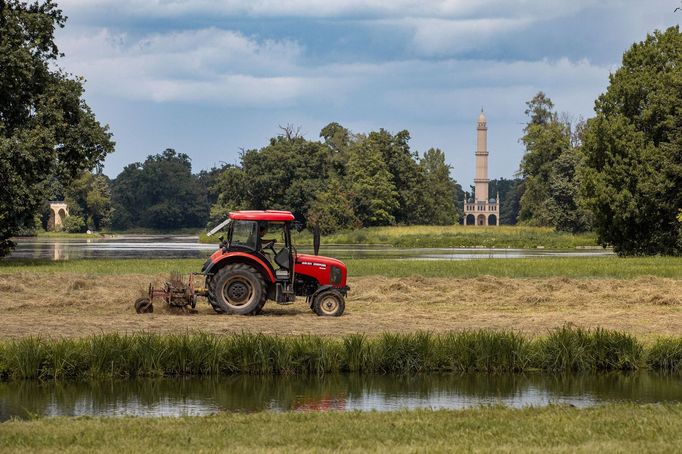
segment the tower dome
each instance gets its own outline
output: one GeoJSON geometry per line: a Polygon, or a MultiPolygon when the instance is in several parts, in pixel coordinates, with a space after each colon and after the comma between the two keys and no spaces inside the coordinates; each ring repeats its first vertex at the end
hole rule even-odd
{"type": "Polygon", "coordinates": [[[480,123],[485,123],[487,121],[483,111],[483,109],[481,109],[481,110],[478,121],[480,123]]]}

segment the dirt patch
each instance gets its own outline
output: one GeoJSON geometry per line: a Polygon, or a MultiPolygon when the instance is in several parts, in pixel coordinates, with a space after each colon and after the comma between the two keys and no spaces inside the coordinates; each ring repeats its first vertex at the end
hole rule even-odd
{"type": "Polygon", "coordinates": [[[268,301],[261,316],[249,317],[216,315],[202,298],[196,314],[182,316],[156,303],[154,315],[135,315],[132,303],[147,287],[150,280],[160,283],[168,276],[127,275],[121,276],[99,276],[70,273],[42,274],[16,273],[0,276],[0,307],[4,308],[0,326],[0,337],[13,338],[29,335],[71,336],[114,331],[128,333],[139,331],[170,332],[202,330],[218,333],[254,331],[276,334],[297,334],[306,333],[334,335],[361,332],[371,335],[386,331],[411,331],[418,330],[441,331],[484,328],[517,330],[528,334],[543,334],[549,329],[568,323],[585,327],[602,327],[627,331],[642,336],[666,334],[682,335],[682,281],[648,276],[632,280],[551,278],[547,279],[517,279],[482,276],[472,279],[451,279],[415,277],[393,278],[374,276],[351,279],[346,315],[340,318],[321,318],[314,315],[301,299],[292,305],[282,307],[268,301]]]}

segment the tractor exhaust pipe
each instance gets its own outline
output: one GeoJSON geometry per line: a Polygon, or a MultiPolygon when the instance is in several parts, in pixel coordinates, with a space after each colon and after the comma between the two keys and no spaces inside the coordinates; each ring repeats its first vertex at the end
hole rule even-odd
{"type": "Polygon", "coordinates": [[[319,255],[320,241],[320,232],[319,227],[320,226],[317,225],[313,226],[313,243],[314,255],[319,255]]]}

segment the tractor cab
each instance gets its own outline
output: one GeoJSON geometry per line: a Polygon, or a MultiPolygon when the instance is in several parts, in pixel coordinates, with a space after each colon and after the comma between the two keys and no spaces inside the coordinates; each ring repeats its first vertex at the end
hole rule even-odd
{"type": "Polygon", "coordinates": [[[227,231],[227,240],[223,242],[223,250],[229,251],[243,251],[254,255],[269,263],[273,270],[277,281],[287,281],[291,279],[293,273],[292,266],[292,251],[291,238],[288,221],[268,221],[240,220],[230,221],[227,231]]]}
{"type": "Polygon", "coordinates": [[[209,232],[209,236],[225,229],[225,235],[221,236],[220,246],[203,266],[202,271],[205,275],[209,301],[217,312],[244,314],[259,313],[268,298],[280,304],[290,304],[299,296],[305,296],[311,308],[319,315],[339,316],[344,312],[346,291],[346,266],[338,260],[316,255],[319,244],[319,234],[315,238],[315,255],[297,254],[291,240],[291,228],[295,218],[290,211],[263,210],[259,211],[236,211],[229,214],[228,219],[209,232]]]}

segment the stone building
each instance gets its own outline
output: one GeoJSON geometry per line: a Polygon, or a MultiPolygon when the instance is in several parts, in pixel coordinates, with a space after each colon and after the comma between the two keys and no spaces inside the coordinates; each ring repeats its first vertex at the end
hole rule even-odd
{"type": "Polygon", "coordinates": [[[59,201],[50,201],[49,204],[50,214],[48,222],[48,226],[47,230],[50,231],[61,230],[63,227],[63,222],[65,218],[69,216],[68,207],[66,203],[59,201]]]}
{"type": "Polygon", "coordinates": [[[499,225],[499,193],[495,199],[489,198],[488,160],[487,139],[487,121],[482,109],[478,119],[477,132],[477,144],[475,153],[476,167],[474,197],[464,201],[464,225],[476,225],[478,226],[499,225]]]}

